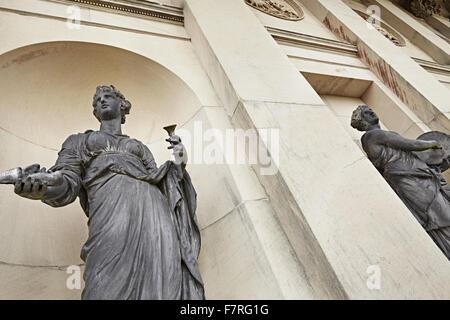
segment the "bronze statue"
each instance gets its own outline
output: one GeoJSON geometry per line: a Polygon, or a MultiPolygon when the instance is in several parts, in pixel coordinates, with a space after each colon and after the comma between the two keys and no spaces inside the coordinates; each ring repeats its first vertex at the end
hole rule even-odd
{"type": "Polygon", "coordinates": [[[174,152],[175,162],[168,161],[158,168],[150,151],[142,142],[122,134],[121,127],[132,104],[113,86],[98,86],[93,101],[94,115],[101,123],[100,130],[71,135],[63,144],[55,165],[47,171],[34,164],[23,170],[17,168],[4,173],[0,178],[0,183],[15,183],[15,193],[26,198],[40,200],[54,208],[70,204],[78,197],[84,211],[88,217],[89,237],[82,249],[81,257],[85,262],[83,299],[204,299],[204,290],[197,260],[200,248],[200,234],[195,214],[196,206],[196,193],[185,168],[187,157],[180,138],[173,133],[174,125],[168,139],[174,152]]]}
{"type": "Polygon", "coordinates": [[[380,128],[378,115],[367,106],[363,105],[354,110],[351,121],[351,126],[357,130],[366,132],[361,138],[363,148],[370,160],[397,194],[445,255],[450,261],[450,195],[448,186],[441,173],[448,168],[449,152],[441,147],[441,141],[448,146],[448,135],[441,133],[425,134],[421,139],[413,140],[407,139],[395,132],[383,130],[380,128]],[[434,137],[445,137],[440,141],[432,140],[420,140],[429,136],[434,137]]]}

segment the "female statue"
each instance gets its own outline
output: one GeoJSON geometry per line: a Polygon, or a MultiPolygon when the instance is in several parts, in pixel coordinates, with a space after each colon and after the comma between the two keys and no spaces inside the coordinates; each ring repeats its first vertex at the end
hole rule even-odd
{"type": "Polygon", "coordinates": [[[83,299],[204,299],[204,290],[197,262],[200,246],[200,235],[195,215],[196,205],[196,194],[185,168],[186,153],[179,137],[173,135],[168,141],[174,151],[175,162],[168,161],[158,168],[150,151],[143,143],[122,134],[121,127],[132,105],[114,86],[99,86],[95,92],[93,104],[95,117],[101,122],[100,130],[71,135],[63,144],[55,165],[47,171],[34,164],[23,171],[27,174],[15,184],[15,192],[23,197],[41,200],[54,208],[71,204],[78,196],[82,207],[88,217],[89,235],[80,255],[85,262],[83,299]]]}
{"type": "Polygon", "coordinates": [[[426,150],[435,149],[439,156],[441,162],[446,161],[443,156],[442,149],[437,141],[411,140],[404,138],[397,133],[380,129],[378,116],[367,106],[360,106],[352,113],[351,126],[360,131],[366,132],[361,139],[363,148],[370,160],[397,194],[445,255],[450,261],[450,199],[447,186],[437,166],[430,166],[416,154],[426,150]]]}

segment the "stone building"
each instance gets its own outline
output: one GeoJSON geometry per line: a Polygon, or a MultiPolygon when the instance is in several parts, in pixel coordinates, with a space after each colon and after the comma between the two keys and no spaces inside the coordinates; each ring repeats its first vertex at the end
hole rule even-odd
{"type": "MultiPolygon", "coordinates": [[[[210,161],[192,151],[188,168],[198,192],[198,216],[202,234],[202,249],[199,258],[207,299],[450,299],[450,265],[448,261],[366,157],[359,144],[360,133],[350,127],[350,114],[357,105],[368,104],[379,114],[383,127],[412,139],[429,130],[450,131],[450,44],[449,1],[327,0],[163,0],[159,2],[131,0],[0,0],[0,110],[0,171],[37,162],[48,168],[53,164],[64,139],[71,134],[99,127],[92,113],[92,98],[97,84],[115,84],[133,104],[124,132],[148,145],[159,164],[170,157],[162,126],[175,123],[193,138],[192,148],[239,129],[262,131],[276,128],[277,148],[270,148],[267,138],[260,147],[273,151],[270,160],[277,170],[264,175],[264,164],[210,161]]],[[[59,210],[15,196],[11,186],[1,185],[0,190],[0,299],[80,299],[81,290],[67,288],[67,266],[83,266],[78,253],[87,236],[87,220],[77,202],[59,210]]]]}

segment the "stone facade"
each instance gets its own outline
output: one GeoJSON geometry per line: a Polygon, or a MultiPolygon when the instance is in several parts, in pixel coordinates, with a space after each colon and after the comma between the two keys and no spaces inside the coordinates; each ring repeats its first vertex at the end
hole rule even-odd
{"type": "MultiPolygon", "coordinates": [[[[360,104],[370,105],[383,121],[382,128],[395,131],[410,139],[433,129],[450,133],[450,54],[448,17],[433,14],[425,19],[417,18],[396,1],[380,0],[288,0],[258,1],[236,0],[164,0],[162,4],[135,0],[112,1],[108,0],[0,0],[0,93],[2,97],[0,124],[0,171],[37,162],[48,168],[53,164],[63,140],[70,134],[97,128],[98,122],[91,116],[93,91],[98,84],[114,84],[133,102],[133,108],[124,128],[125,133],[147,144],[159,164],[170,158],[162,126],[175,123],[193,138],[191,161],[188,167],[198,194],[197,213],[202,234],[202,248],[199,259],[207,299],[450,299],[450,270],[448,261],[366,157],[360,146],[360,134],[350,127],[351,112],[360,104]],[[228,131],[252,129],[260,134],[270,127],[279,133],[276,172],[263,175],[259,163],[213,163],[195,160],[195,139],[202,139],[204,146],[228,131]],[[380,272],[381,288],[369,286],[374,268],[380,272]],[[203,131],[214,129],[212,136],[198,138],[199,125],[203,131]]],[[[14,196],[11,186],[0,185],[0,299],[79,299],[81,291],[67,289],[67,266],[83,266],[78,253],[87,236],[86,218],[77,202],[60,210],[14,196]]],[[[263,141],[262,150],[271,150],[267,141],[263,141]]]]}

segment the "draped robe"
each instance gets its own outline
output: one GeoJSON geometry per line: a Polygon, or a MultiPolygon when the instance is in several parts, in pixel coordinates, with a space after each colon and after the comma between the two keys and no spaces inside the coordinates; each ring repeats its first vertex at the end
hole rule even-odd
{"type": "Polygon", "coordinates": [[[196,206],[196,192],[186,171],[172,161],[168,161],[158,168],[150,151],[144,144],[125,135],[115,135],[98,131],[87,131],[87,133],[72,135],[64,142],[56,163],[49,171],[61,171],[69,186],[68,191],[55,199],[47,199],[42,202],[54,207],[67,205],[79,197],[81,206],[88,217],[89,236],[81,251],[81,258],[85,263],[83,299],[204,299],[204,291],[197,261],[200,248],[200,234],[195,214],[196,206]]]}
{"type": "Polygon", "coordinates": [[[424,162],[413,152],[392,148],[387,146],[383,146],[379,154],[375,157],[369,157],[371,161],[398,195],[414,216],[445,255],[450,261],[450,194],[448,186],[439,169],[431,167],[424,162]]]}

